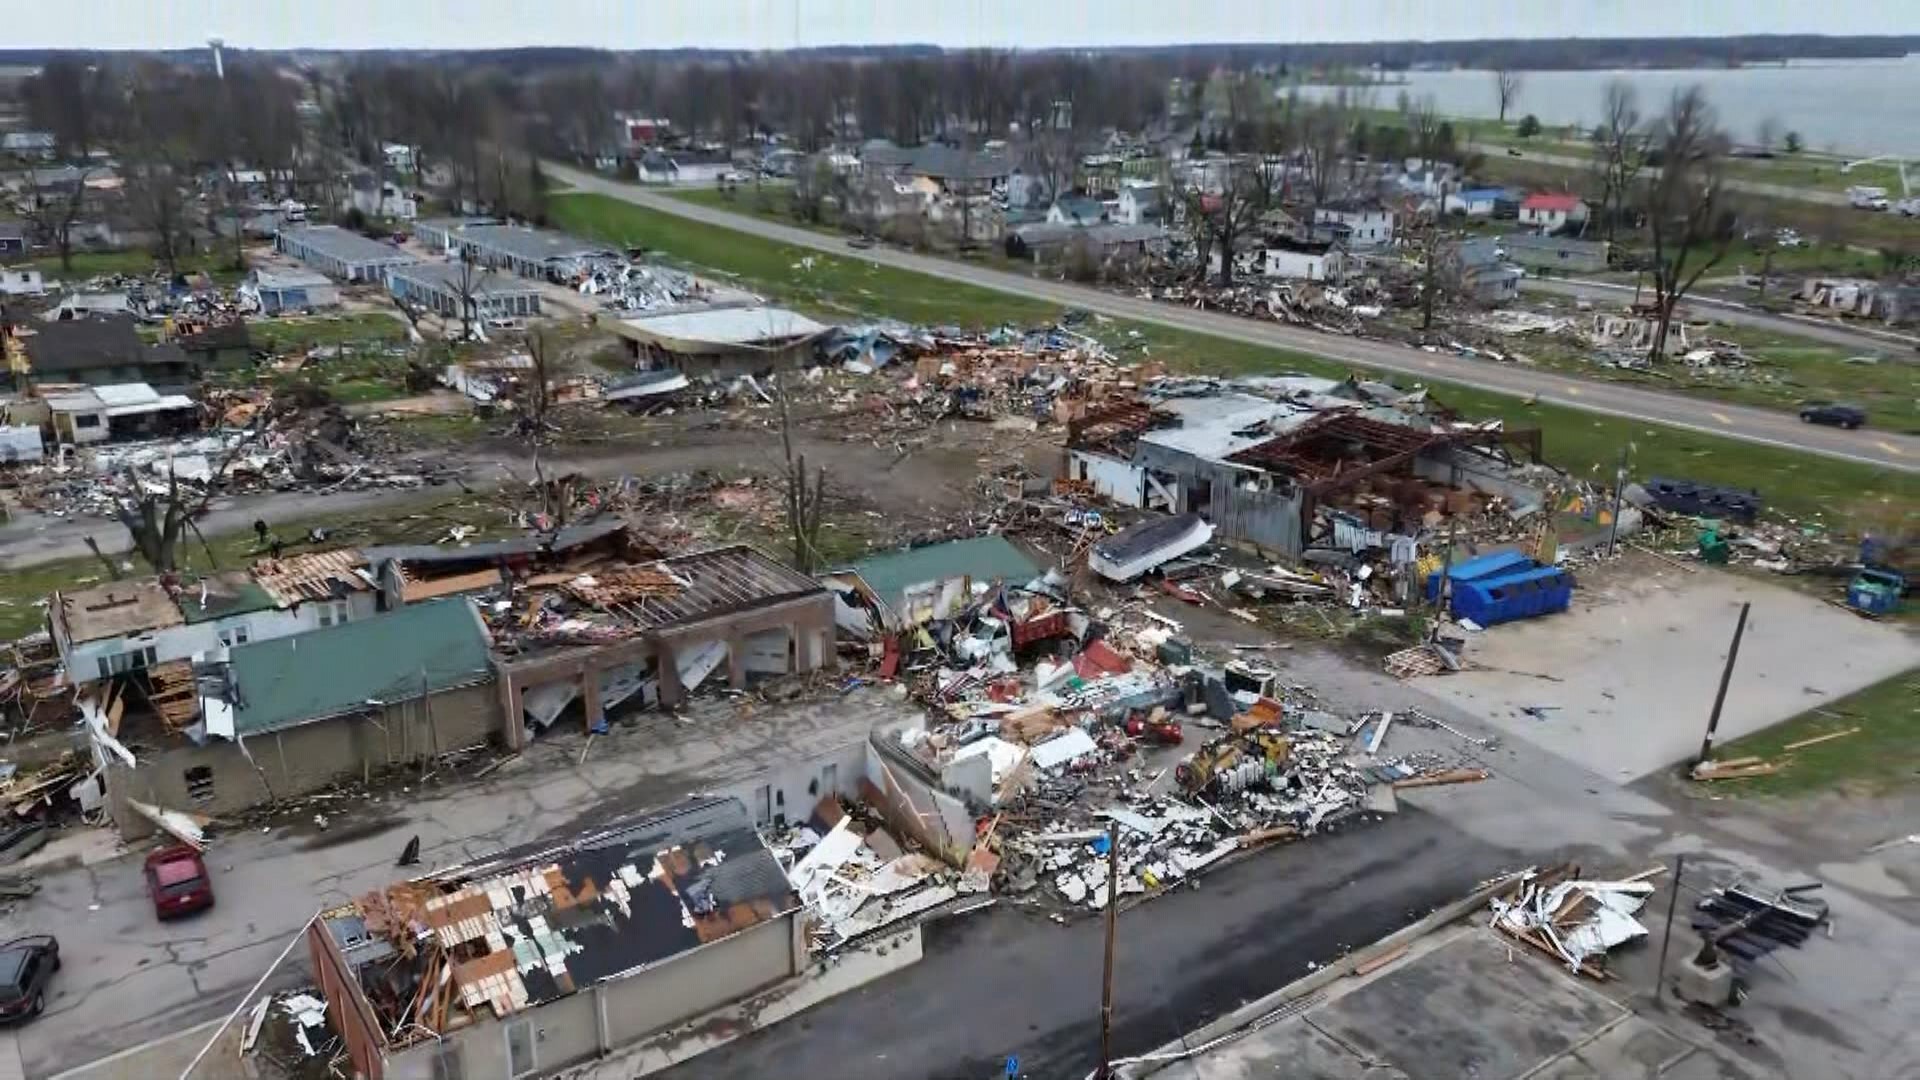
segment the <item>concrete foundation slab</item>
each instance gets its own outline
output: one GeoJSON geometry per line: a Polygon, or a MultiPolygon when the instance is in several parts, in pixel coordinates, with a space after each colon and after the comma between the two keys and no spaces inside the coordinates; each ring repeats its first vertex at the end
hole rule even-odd
{"type": "Polygon", "coordinates": [[[1525,957],[1510,957],[1511,949],[1487,933],[1465,935],[1310,1012],[1310,1023],[1365,1056],[1392,1064],[1414,1080],[1451,1080],[1459,1077],[1518,1078],[1583,1042],[1595,1031],[1627,1014],[1621,1006],[1525,957]]]}

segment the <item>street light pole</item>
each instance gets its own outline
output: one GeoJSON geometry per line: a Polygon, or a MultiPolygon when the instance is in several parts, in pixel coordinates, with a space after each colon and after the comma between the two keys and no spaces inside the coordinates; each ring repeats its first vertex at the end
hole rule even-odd
{"type": "Polygon", "coordinates": [[[1115,951],[1118,901],[1117,888],[1119,849],[1119,824],[1110,823],[1108,835],[1108,870],[1101,1019],[1101,1062],[1098,1074],[1099,1080],[1109,1080],[1111,1073],[1112,1049],[1112,1025],[1115,951]]]}
{"type": "Polygon", "coordinates": [[[1732,675],[1750,609],[1750,603],[1743,602],[1725,666],[1721,677],[1707,728],[1696,764],[1706,763],[1710,758],[1713,742],[1732,675]]]}

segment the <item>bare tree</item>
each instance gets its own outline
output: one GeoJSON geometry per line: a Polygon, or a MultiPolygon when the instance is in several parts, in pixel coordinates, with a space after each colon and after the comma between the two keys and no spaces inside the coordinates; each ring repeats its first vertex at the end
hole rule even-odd
{"type": "Polygon", "coordinates": [[[474,325],[478,321],[482,294],[490,273],[479,266],[471,249],[461,248],[458,258],[459,271],[453,281],[461,328],[460,341],[472,340],[474,336],[474,325]]]}
{"type": "Polygon", "coordinates": [[[1431,329],[1437,304],[1443,297],[1452,298],[1458,295],[1460,284],[1460,269],[1457,244],[1447,237],[1439,215],[1435,215],[1425,226],[1420,238],[1420,250],[1422,255],[1421,280],[1422,331],[1431,329]]]}
{"type": "Polygon", "coordinates": [[[1498,106],[1498,120],[1503,126],[1509,110],[1517,100],[1521,89],[1523,80],[1519,73],[1503,67],[1493,69],[1492,73],[1494,80],[1498,106]]]}
{"type": "MultiPolygon", "coordinates": [[[[228,446],[211,470],[203,488],[196,493],[182,486],[176,469],[169,460],[166,488],[158,492],[139,482],[131,472],[125,474],[126,487],[133,493],[119,498],[115,512],[128,533],[133,550],[153,572],[162,574],[178,571],[181,544],[190,529],[198,536],[197,518],[206,512],[220,483],[243,452],[261,436],[267,428],[267,416],[264,412],[228,446]]],[[[207,551],[210,563],[213,558],[210,547],[207,551]]]]}
{"type": "Polygon", "coordinates": [[[1337,178],[1349,131],[1349,112],[1343,92],[1338,92],[1334,100],[1317,106],[1306,114],[1304,124],[1304,139],[1308,155],[1308,184],[1315,207],[1331,196],[1333,183],[1337,178]]]}
{"type": "Polygon", "coordinates": [[[1782,125],[1778,116],[1768,115],[1757,124],[1755,132],[1756,147],[1763,152],[1772,152],[1781,139],[1782,125]]]}
{"type": "Polygon", "coordinates": [[[545,474],[542,453],[550,432],[548,416],[552,402],[550,363],[551,351],[544,331],[536,330],[526,340],[531,363],[529,382],[521,396],[522,412],[520,420],[523,435],[528,441],[535,482],[541,500],[542,512],[558,525],[565,526],[570,500],[568,493],[548,481],[545,474]]]}
{"type": "Polygon", "coordinates": [[[821,568],[824,561],[819,551],[818,544],[828,474],[824,466],[817,469],[809,481],[805,453],[796,455],[791,436],[792,421],[784,381],[777,372],[773,380],[780,411],[780,427],[785,469],[784,484],[784,507],[793,544],[794,566],[804,573],[812,573],[821,568]]]}
{"type": "Polygon", "coordinates": [[[1616,236],[1618,220],[1625,210],[1629,192],[1647,161],[1647,137],[1642,127],[1633,89],[1625,81],[1615,80],[1608,83],[1604,91],[1601,122],[1594,129],[1595,163],[1600,175],[1601,191],[1600,207],[1607,241],[1612,242],[1616,236]]]}
{"type": "Polygon", "coordinates": [[[1699,85],[1675,92],[1651,139],[1659,160],[1659,172],[1645,184],[1644,205],[1653,244],[1653,266],[1657,327],[1649,352],[1650,363],[1662,359],[1675,308],[1706,272],[1726,256],[1736,230],[1737,216],[1728,201],[1724,172],[1727,139],[1720,129],[1699,85]]]}
{"type": "Polygon", "coordinates": [[[74,166],[72,186],[62,184],[50,193],[43,193],[29,174],[31,192],[25,211],[39,237],[55,246],[63,273],[72,271],[73,231],[87,203],[87,181],[93,170],[83,166],[74,166]]]}
{"type": "Polygon", "coordinates": [[[824,157],[817,157],[801,164],[796,172],[791,194],[791,207],[794,218],[804,222],[817,225],[824,221],[826,200],[835,183],[832,169],[824,157]]]}
{"type": "Polygon", "coordinates": [[[1430,169],[1442,149],[1440,135],[1443,124],[1432,96],[1424,96],[1412,104],[1408,114],[1408,121],[1416,154],[1420,157],[1422,166],[1430,169]]]}

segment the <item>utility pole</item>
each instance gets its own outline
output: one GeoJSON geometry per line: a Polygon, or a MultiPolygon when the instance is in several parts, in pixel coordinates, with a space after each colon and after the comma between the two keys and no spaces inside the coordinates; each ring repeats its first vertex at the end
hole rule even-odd
{"type": "Polygon", "coordinates": [[[1097,1075],[1100,1080],[1110,1080],[1112,1055],[1112,1024],[1115,950],[1118,906],[1117,885],[1119,854],[1119,824],[1110,823],[1108,835],[1109,857],[1106,908],[1104,960],[1101,1015],[1101,1064],[1097,1075]]]}
{"type": "Polygon", "coordinates": [[[1609,559],[1615,555],[1624,485],[1627,473],[1628,447],[1623,445],[1620,455],[1620,462],[1616,472],[1616,480],[1612,508],[1607,553],[1609,559]]]}
{"type": "Polygon", "coordinates": [[[1696,764],[1704,763],[1710,759],[1713,742],[1737,657],[1738,651],[1750,609],[1750,603],[1743,602],[1726,663],[1721,677],[1707,728],[1696,764]]]}
{"type": "Polygon", "coordinates": [[[1684,865],[1684,855],[1676,855],[1669,909],[1666,917],[1665,928],[1656,974],[1654,991],[1655,997],[1654,1006],[1664,1011],[1664,979],[1673,926],[1674,915],[1678,905],[1681,881],[1684,865]]]}

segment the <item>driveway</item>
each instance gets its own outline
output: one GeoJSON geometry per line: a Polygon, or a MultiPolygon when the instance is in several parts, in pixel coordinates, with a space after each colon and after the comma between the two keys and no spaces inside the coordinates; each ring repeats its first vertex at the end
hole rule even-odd
{"type": "Polygon", "coordinates": [[[660,212],[817,251],[1122,318],[1162,325],[1390,372],[1422,380],[1440,380],[1599,414],[1654,422],[1673,427],[1910,472],[1920,472],[1920,437],[1808,427],[1786,412],[1721,404],[1704,417],[1698,399],[1420,350],[1400,344],[1324,334],[1290,326],[1189,309],[1112,292],[881,247],[851,249],[839,238],[680,200],[557,164],[547,166],[551,175],[583,193],[600,194],[660,212]]]}

